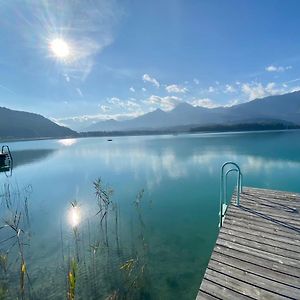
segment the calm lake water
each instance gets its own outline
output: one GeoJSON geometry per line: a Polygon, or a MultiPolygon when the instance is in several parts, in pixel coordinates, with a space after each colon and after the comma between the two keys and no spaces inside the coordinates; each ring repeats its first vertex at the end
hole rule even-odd
{"type": "MultiPolygon", "coordinates": [[[[237,133],[126,137],[113,137],[111,143],[105,138],[95,138],[17,142],[9,143],[15,162],[12,178],[7,178],[0,173],[0,188],[2,216],[6,208],[7,187],[9,183],[11,204],[22,210],[23,199],[27,198],[26,231],[28,242],[23,248],[29,279],[25,276],[24,292],[34,299],[65,299],[68,288],[68,274],[72,258],[77,261],[76,299],[104,299],[109,296],[114,297],[120,292],[130,297],[138,297],[142,299],[194,299],[210,256],[217,234],[219,206],[219,184],[220,168],[223,162],[231,160],[239,164],[244,175],[244,185],[300,192],[300,131],[283,132],[237,133]],[[93,182],[100,177],[103,184],[113,189],[112,199],[114,205],[107,215],[107,232],[99,217],[93,182]],[[75,200],[80,214],[75,234],[69,216],[75,200]],[[139,192],[141,197],[136,201],[139,192]],[[142,292],[135,292],[142,288],[142,292]]],[[[12,250],[6,273],[2,269],[0,292],[6,295],[7,299],[15,299],[15,293],[20,293],[20,267],[17,250],[12,250]]],[[[2,254],[14,239],[0,244],[2,254]]],[[[0,230],[1,239],[9,238],[9,233],[0,230]]]]}

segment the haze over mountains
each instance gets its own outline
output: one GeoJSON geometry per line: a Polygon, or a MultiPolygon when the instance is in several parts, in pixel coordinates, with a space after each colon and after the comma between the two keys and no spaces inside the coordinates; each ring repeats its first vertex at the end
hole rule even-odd
{"type": "Polygon", "coordinates": [[[159,109],[130,120],[121,121],[111,120],[96,122],[83,131],[117,131],[140,130],[157,130],[177,127],[188,126],[192,127],[199,126],[218,124],[226,125],[240,123],[253,123],[264,120],[274,120],[278,121],[289,122],[300,125],[300,91],[281,95],[272,96],[229,107],[206,108],[202,107],[195,107],[185,102],[180,104],[171,111],[166,112],[159,109]]]}

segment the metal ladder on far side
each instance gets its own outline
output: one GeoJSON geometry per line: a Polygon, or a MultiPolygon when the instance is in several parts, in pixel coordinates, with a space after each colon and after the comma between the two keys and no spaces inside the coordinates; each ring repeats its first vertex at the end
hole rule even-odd
{"type": "Polygon", "coordinates": [[[225,217],[228,206],[227,201],[227,180],[228,176],[231,172],[235,172],[237,174],[236,189],[237,196],[236,197],[236,205],[239,206],[240,204],[240,193],[242,193],[243,177],[242,173],[238,164],[234,162],[230,161],[228,161],[223,164],[221,168],[220,189],[220,200],[219,221],[219,227],[221,228],[225,217]]]}
{"type": "Polygon", "coordinates": [[[9,146],[5,145],[4,144],[1,148],[1,154],[5,155],[5,161],[3,166],[0,166],[0,171],[4,172],[7,177],[8,177],[12,176],[13,162],[13,158],[10,151],[9,146]]]}

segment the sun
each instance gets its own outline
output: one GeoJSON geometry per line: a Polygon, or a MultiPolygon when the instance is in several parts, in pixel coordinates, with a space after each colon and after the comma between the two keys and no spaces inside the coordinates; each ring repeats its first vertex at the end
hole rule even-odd
{"type": "Polygon", "coordinates": [[[70,48],[68,44],[65,40],[58,38],[54,39],[50,42],[50,48],[54,56],[60,59],[64,59],[69,57],[70,55],[70,48]]]}

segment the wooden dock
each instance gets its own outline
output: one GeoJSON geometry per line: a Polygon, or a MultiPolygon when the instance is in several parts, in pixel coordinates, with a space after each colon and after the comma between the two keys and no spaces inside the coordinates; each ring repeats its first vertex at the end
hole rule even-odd
{"type": "Polygon", "coordinates": [[[240,199],[240,206],[230,205],[227,211],[225,219],[217,240],[196,300],[205,299],[294,299],[300,300],[300,194],[262,189],[244,187],[240,199]]]}

